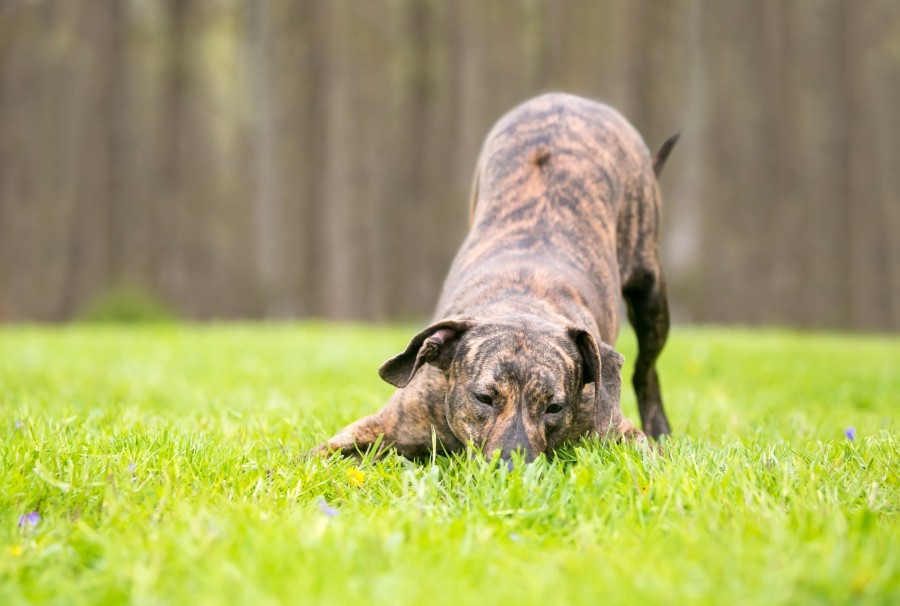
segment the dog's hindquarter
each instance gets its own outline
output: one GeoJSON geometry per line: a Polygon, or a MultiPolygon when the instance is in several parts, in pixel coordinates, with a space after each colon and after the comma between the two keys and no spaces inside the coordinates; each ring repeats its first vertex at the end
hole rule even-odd
{"type": "Polygon", "coordinates": [[[658,223],[658,195],[650,166],[650,156],[640,136],[622,116],[605,105],[565,94],[547,94],[525,103],[505,115],[489,134],[481,151],[472,198],[472,227],[448,274],[435,318],[459,314],[491,314],[512,307],[532,306],[544,314],[556,315],[589,328],[603,340],[614,344],[618,331],[618,310],[622,284],[629,282],[650,256],[655,260],[655,239],[644,239],[645,223],[658,223]]]}

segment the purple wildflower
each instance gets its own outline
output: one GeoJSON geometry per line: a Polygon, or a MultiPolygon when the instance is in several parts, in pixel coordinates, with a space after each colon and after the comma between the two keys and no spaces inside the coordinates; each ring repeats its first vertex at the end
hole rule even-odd
{"type": "Polygon", "coordinates": [[[328,517],[335,517],[340,512],[336,509],[328,505],[324,498],[319,498],[318,505],[321,512],[328,517]]]}
{"type": "Polygon", "coordinates": [[[14,422],[14,428],[17,430],[21,429],[23,425],[22,421],[18,420],[14,422]]]}
{"type": "Polygon", "coordinates": [[[133,473],[134,472],[136,467],[134,462],[133,461],[129,464],[128,468],[129,472],[133,473]]]}
{"type": "Polygon", "coordinates": [[[855,440],[856,435],[856,431],[855,428],[851,426],[844,431],[844,434],[847,439],[851,441],[855,440]]]}
{"type": "Polygon", "coordinates": [[[33,511],[29,513],[19,517],[18,524],[19,528],[23,529],[28,526],[33,527],[37,525],[41,521],[41,517],[37,511],[33,511]]]}

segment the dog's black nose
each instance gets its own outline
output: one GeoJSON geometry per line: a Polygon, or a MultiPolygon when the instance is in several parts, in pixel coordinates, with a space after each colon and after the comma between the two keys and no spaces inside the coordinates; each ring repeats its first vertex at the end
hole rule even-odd
{"type": "Polygon", "coordinates": [[[534,461],[536,456],[530,448],[520,446],[510,449],[503,449],[501,452],[501,459],[506,466],[508,470],[512,470],[516,464],[528,464],[534,461]]]}

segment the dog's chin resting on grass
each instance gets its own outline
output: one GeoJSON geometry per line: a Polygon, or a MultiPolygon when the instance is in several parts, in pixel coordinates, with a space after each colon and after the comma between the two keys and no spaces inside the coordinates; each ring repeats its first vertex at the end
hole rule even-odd
{"type": "Polygon", "coordinates": [[[447,275],[432,324],[414,336],[404,351],[382,364],[379,375],[398,389],[381,411],[352,423],[318,448],[318,452],[362,453],[376,446],[379,454],[389,447],[410,458],[426,457],[434,447],[450,453],[474,444],[488,456],[498,450],[505,460],[517,449],[526,461],[588,434],[613,439],[645,439],[645,435],[621,415],[620,402],[622,356],[612,348],[619,329],[619,296],[624,296],[639,348],[633,380],[644,432],[655,439],[670,432],[661,399],[655,363],[670,328],[665,287],[657,253],[661,203],[657,178],[678,136],[669,139],[653,159],[638,132],[616,110],[596,102],[565,94],[546,94],[523,103],[502,117],[486,137],[476,168],[470,202],[470,230],[447,275]]]}

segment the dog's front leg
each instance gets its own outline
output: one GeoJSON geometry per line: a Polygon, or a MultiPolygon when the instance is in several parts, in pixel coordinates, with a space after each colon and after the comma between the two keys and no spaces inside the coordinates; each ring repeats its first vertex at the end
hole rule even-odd
{"type": "Polygon", "coordinates": [[[405,457],[413,459],[427,457],[435,445],[439,452],[451,452],[462,449],[463,445],[452,433],[447,422],[445,408],[446,380],[441,372],[431,367],[422,369],[408,386],[395,392],[383,409],[377,413],[358,420],[344,428],[316,450],[325,453],[337,451],[348,456],[356,456],[378,445],[376,456],[382,455],[392,448],[405,457]]]}

